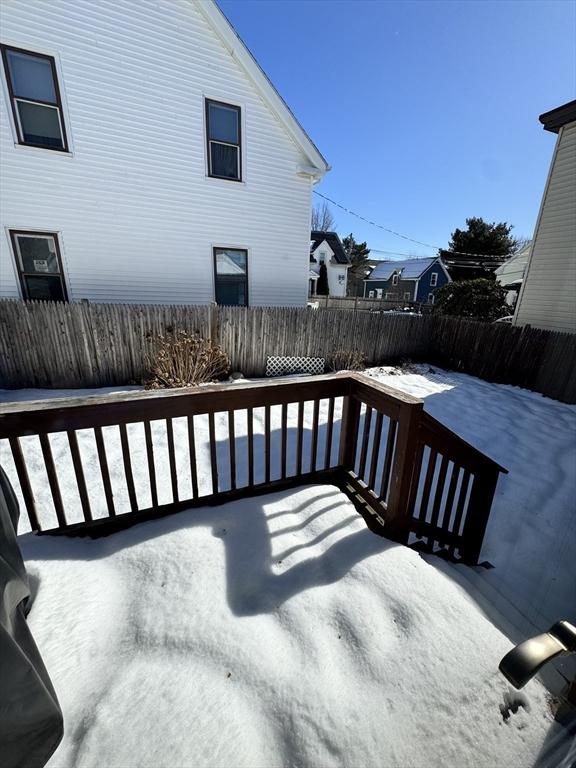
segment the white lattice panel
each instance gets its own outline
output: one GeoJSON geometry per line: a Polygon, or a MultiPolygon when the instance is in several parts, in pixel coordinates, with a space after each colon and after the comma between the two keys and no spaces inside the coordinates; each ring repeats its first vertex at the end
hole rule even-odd
{"type": "Polygon", "coordinates": [[[324,358],[301,357],[272,356],[267,358],[266,376],[271,377],[300,373],[315,375],[324,373],[325,363],[324,358]]]}

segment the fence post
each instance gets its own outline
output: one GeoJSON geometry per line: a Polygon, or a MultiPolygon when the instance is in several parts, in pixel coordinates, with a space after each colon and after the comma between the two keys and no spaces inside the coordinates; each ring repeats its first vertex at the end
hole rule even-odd
{"type": "Polygon", "coordinates": [[[403,403],[398,421],[398,430],[388,506],[388,513],[386,521],[386,536],[402,543],[407,543],[410,530],[410,522],[412,515],[409,500],[418,447],[418,431],[423,409],[423,403],[403,403]]]}
{"type": "Polygon", "coordinates": [[[208,329],[209,340],[214,344],[219,344],[219,306],[214,303],[209,306],[208,329]]]}

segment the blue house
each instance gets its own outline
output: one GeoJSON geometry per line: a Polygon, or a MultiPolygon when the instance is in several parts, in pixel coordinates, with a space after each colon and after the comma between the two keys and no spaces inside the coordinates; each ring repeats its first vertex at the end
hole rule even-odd
{"type": "Polygon", "coordinates": [[[401,261],[383,261],[377,264],[369,275],[364,281],[364,298],[379,298],[391,301],[403,302],[434,303],[434,293],[436,289],[450,283],[451,279],[439,256],[427,258],[417,258],[401,261]]]}

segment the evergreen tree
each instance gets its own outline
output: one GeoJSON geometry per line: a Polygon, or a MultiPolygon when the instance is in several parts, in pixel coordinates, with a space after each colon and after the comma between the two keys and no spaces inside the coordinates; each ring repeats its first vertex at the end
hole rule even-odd
{"type": "Polygon", "coordinates": [[[488,223],[480,217],[471,217],[466,220],[467,229],[455,229],[452,233],[448,248],[439,250],[439,254],[442,258],[453,280],[464,280],[478,278],[492,278],[494,269],[502,264],[505,259],[514,253],[517,248],[518,243],[511,233],[513,226],[506,222],[494,223],[488,223]]]}
{"type": "Polygon", "coordinates": [[[363,287],[363,280],[366,276],[366,272],[368,267],[368,258],[370,251],[366,242],[357,243],[352,233],[342,239],[342,243],[345,251],[352,265],[348,271],[348,295],[362,295],[363,287]]]}
{"type": "Polygon", "coordinates": [[[317,295],[329,296],[329,288],[327,270],[325,263],[321,263],[319,271],[319,278],[318,278],[316,291],[317,295]]]}

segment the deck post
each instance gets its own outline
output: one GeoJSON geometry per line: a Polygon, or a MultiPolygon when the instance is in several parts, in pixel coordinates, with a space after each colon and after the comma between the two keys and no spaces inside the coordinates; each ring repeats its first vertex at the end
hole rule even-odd
{"type": "Polygon", "coordinates": [[[410,531],[410,522],[412,518],[412,509],[410,509],[410,494],[413,476],[416,463],[418,448],[418,431],[423,409],[423,403],[406,403],[402,403],[398,424],[398,433],[393,466],[386,524],[386,536],[402,543],[407,543],[410,531]]]}

